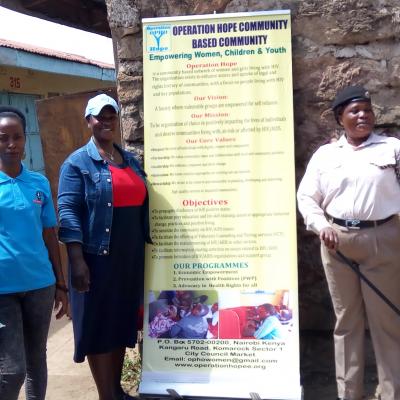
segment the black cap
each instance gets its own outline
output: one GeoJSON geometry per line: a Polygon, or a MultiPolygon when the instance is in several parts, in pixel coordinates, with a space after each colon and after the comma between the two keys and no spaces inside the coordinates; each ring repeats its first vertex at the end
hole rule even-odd
{"type": "Polygon", "coordinates": [[[348,86],[338,92],[332,104],[332,108],[334,111],[337,107],[356,101],[366,101],[370,102],[371,100],[369,92],[364,87],[360,86],[348,86]]]}

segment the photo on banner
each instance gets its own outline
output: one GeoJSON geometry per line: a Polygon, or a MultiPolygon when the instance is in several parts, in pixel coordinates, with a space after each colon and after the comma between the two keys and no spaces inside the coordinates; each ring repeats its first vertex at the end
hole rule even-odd
{"type": "Polygon", "coordinates": [[[154,244],[146,247],[145,307],[142,380],[138,391],[143,395],[167,395],[171,388],[181,395],[208,398],[249,398],[255,392],[263,399],[301,399],[299,355],[296,223],[291,32],[290,11],[284,10],[263,12],[143,19],[143,34],[145,167],[149,182],[151,234],[154,244]]]}

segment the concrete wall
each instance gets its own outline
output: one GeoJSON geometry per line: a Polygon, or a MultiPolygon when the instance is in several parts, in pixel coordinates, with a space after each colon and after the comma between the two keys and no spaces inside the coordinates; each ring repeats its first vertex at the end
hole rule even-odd
{"type": "MultiPolygon", "coordinates": [[[[400,6],[399,0],[303,0],[281,1],[257,0],[211,0],[207,1],[193,0],[180,1],[170,0],[106,0],[109,20],[116,51],[117,89],[122,108],[123,138],[128,148],[142,154],[143,146],[142,36],[141,31],[141,18],[212,13],[241,12],[280,9],[290,9],[292,13],[292,29],[296,158],[297,179],[303,175],[305,166],[313,151],[325,140],[338,133],[337,126],[329,109],[330,104],[338,88],[351,83],[365,85],[371,92],[377,117],[378,127],[390,134],[400,131],[400,6]]],[[[320,260],[317,237],[304,231],[303,224],[299,217],[298,228],[300,309],[301,329],[331,329],[333,324],[333,315],[320,260]]]]}

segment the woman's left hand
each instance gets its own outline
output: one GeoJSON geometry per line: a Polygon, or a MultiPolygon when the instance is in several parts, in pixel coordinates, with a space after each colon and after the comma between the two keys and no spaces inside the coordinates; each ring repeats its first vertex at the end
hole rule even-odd
{"type": "Polygon", "coordinates": [[[66,291],[56,288],[54,305],[54,309],[57,313],[56,314],[56,319],[60,319],[61,318],[68,313],[68,299],[66,291]]]}
{"type": "Polygon", "coordinates": [[[333,250],[337,250],[339,243],[338,235],[336,231],[332,228],[330,227],[326,227],[328,228],[324,228],[321,230],[319,235],[321,242],[323,242],[328,249],[333,250]]]}

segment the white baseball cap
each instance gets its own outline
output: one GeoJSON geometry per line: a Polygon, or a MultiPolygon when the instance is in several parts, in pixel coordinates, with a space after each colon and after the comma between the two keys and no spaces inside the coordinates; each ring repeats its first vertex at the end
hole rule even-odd
{"type": "Polygon", "coordinates": [[[118,112],[119,114],[119,108],[116,101],[111,97],[103,93],[96,96],[90,99],[89,100],[86,107],[85,112],[85,118],[86,118],[90,115],[97,116],[105,106],[109,106],[113,107],[117,114],[118,112]]]}

